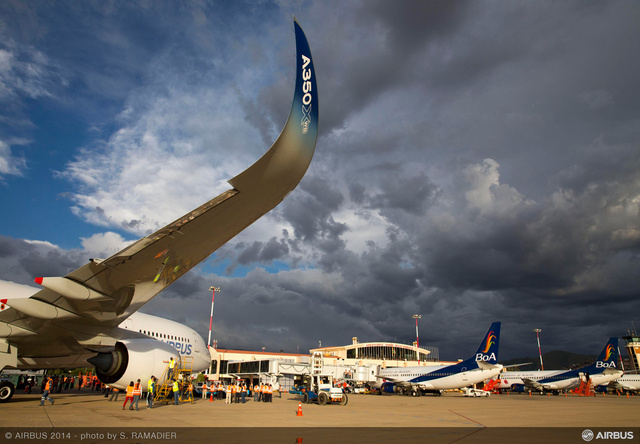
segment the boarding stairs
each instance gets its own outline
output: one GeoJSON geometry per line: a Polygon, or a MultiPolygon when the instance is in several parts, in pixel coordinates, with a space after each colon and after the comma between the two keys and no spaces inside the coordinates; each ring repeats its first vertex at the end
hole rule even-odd
{"type": "Polygon", "coordinates": [[[593,384],[590,378],[585,379],[581,378],[581,382],[579,387],[573,390],[573,393],[578,395],[581,396],[595,396],[595,391],[593,385],[593,384]]]}
{"type": "Polygon", "coordinates": [[[180,392],[179,402],[194,402],[193,393],[193,385],[190,391],[189,386],[192,382],[190,378],[192,373],[193,363],[193,357],[181,357],[176,361],[174,370],[172,375],[168,364],[158,381],[157,388],[153,402],[164,402],[166,403],[173,402],[173,378],[178,381],[180,392]]]}
{"type": "Polygon", "coordinates": [[[489,380],[484,384],[483,391],[487,391],[496,394],[500,394],[500,391],[498,387],[500,382],[500,381],[500,378],[492,379],[489,380]]]}

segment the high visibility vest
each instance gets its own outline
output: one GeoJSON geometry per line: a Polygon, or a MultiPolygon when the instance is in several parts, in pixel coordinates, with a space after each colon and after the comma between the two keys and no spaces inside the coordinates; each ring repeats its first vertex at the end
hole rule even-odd
{"type": "Polygon", "coordinates": [[[134,386],[128,385],[126,391],[126,395],[127,397],[131,397],[133,396],[134,386]]]}
{"type": "Polygon", "coordinates": [[[51,381],[50,379],[46,382],[44,390],[47,391],[51,390],[50,389],[51,381]]]}
{"type": "Polygon", "coordinates": [[[179,386],[177,381],[174,381],[173,384],[173,390],[174,392],[178,392],[179,390],[179,386]]]}
{"type": "Polygon", "coordinates": [[[148,392],[151,393],[153,392],[154,386],[154,382],[151,378],[148,382],[148,392]]]}
{"type": "Polygon", "coordinates": [[[188,387],[188,391],[191,392],[193,391],[193,385],[191,382],[188,387]]]}
{"type": "Polygon", "coordinates": [[[172,358],[169,362],[169,368],[172,369],[175,367],[175,362],[172,358]]]}
{"type": "Polygon", "coordinates": [[[229,393],[233,392],[232,391],[231,387],[229,384],[226,388],[226,392],[229,393]]]}
{"type": "Polygon", "coordinates": [[[134,396],[136,395],[140,396],[142,394],[141,385],[140,383],[136,383],[133,390],[133,394],[134,396]]]}
{"type": "Polygon", "coordinates": [[[257,385],[255,385],[254,390],[255,392],[259,392],[259,386],[257,385]]]}

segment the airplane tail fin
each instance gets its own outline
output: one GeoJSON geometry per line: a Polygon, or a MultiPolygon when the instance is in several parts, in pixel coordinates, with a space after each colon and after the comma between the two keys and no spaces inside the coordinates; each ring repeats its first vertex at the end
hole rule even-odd
{"type": "Polygon", "coordinates": [[[498,360],[499,342],[501,322],[493,322],[491,325],[485,336],[477,350],[475,356],[471,359],[477,362],[482,362],[492,364],[496,364],[498,360]]]}
{"type": "Polygon", "coordinates": [[[607,369],[617,369],[619,356],[618,347],[618,337],[611,337],[593,364],[584,368],[592,373],[597,372],[601,372],[607,369]]]}

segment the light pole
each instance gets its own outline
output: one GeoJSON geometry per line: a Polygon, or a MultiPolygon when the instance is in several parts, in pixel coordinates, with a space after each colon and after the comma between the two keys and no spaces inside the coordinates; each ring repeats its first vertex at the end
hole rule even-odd
{"type": "Polygon", "coordinates": [[[421,319],[421,315],[417,314],[416,314],[412,316],[415,320],[416,324],[416,344],[417,348],[416,352],[417,356],[417,360],[418,362],[420,361],[419,348],[419,338],[418,323],[418,319],[421,319]]]}
{"type": "Polygon", "coordinates": [[[208,338],[207,347],[210,348],[211,346],[211,339],[212,325],[212,321],[214,306],[215,295],[216,291],[220,292],[221,291],[220,287],[217,287],[211,286],[208,291],[212,291],[212,302],[211,306],[210,325],[208,338]]]}
{"type": "Polygon", "coordinates": [[[539,333],[543,330],[539,329],[534,329],[533,332],[535,332],[537,337],[537,341],[539,352],[540,361],[541,365],[541,370],[544,370],[543,364],[543,360],[541,350],[540,344],[539,333]]]}

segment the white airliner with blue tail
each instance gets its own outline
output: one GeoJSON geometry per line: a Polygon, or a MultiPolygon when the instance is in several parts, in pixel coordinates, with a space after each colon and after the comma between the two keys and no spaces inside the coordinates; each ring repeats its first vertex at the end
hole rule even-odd
{"type": "Polygon", "coordinates": [[[527,371],[511,371],[502,373],[497,389],[510,389],[516,391],[528,391],[551,392],[557,394],[562,390],[572,389],[578,387],[582,380],[590,379],[594,387],[602,384],[606,384],[622,376],[623,372],[617,368],[619,355],[618,350],[618,337],[611,337],[594,363],[575,370],[549,370],[527,371]]]}
{"type": "Polygon", "coordinates": [[[381,369],[376,376],[381,381],[376,384],[370,384],[375,388],[379,388],[381,393],[403,393],[418,396],[425,393],[439,394],[444,390],[457,389],[467,387],[495,377],[502,371],[503,367],[498,361],[499,342],[501,322],[493,322],[490,327],[475,354],[471,357],[461,362],[446,366],[425,366],[403,367],[381,369]]]}

